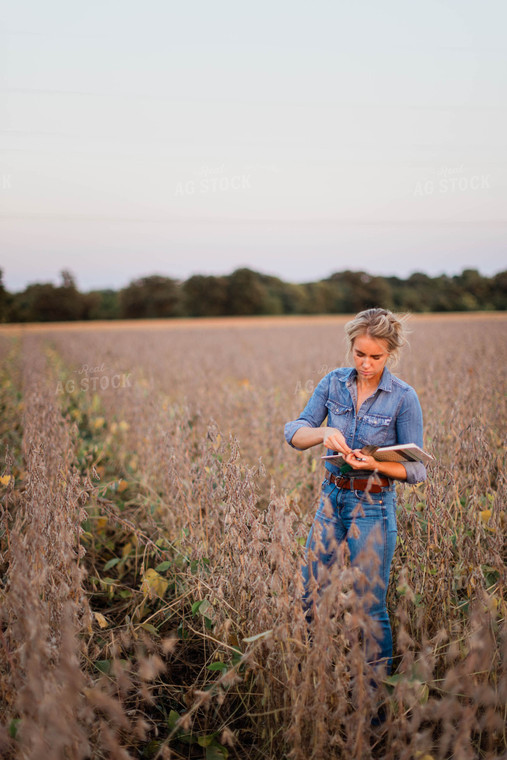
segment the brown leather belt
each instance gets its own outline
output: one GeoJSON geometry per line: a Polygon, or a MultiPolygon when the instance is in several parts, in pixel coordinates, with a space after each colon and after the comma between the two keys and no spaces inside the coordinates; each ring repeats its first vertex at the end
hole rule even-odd
{"type": "Polygon", "coordinates": [[[326,470],[326,479],[337,487],[352,490],[363,490],[372,493],[380,493],[383,487],[388,487],[390,484],[390,480],[385,477],[376,476],[376,482],[373,482],[373,478],[348,478],[335,475],[326,470]]]}

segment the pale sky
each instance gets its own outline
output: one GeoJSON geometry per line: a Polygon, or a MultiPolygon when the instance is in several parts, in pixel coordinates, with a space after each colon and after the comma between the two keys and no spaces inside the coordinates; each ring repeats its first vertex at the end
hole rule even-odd
{"type": "Polygon", "coordinates": [[[74,4],[60,0],[19,0],[5,8],[0,22],[0,264],[8,290],[20,290],[33,281],[58,281],[60,269],[71,269],[81,289],[124,286],[134,278],[155,273],[182,279],[196,273],[225,274],[242,265],[296,282],[319,279],[346,268],[404,277],[415,271],[454,274],[469,266],[489,275],[507,268],[507,7],[504,1],[457,0],[410,2],[406,0],[302,1],[148,0],[105,0],[74,4]]]}

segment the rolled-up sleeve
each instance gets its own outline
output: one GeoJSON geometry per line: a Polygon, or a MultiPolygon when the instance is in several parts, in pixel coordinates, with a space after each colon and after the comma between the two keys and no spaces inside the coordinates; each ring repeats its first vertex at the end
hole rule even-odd
{"type": "MultiPolygon", "coordinates": [[[[423,418],[420,403],[417,395],[414,389],[410,388],[405,394],[398,414],[396,423],[397,443],[401,444],[408,443],[414,443],[423,449],[423,418]]],[[[426,469],[425,465],[419,462],[407,462],[402,464],[406,468],[407,477],[406,482],[409,484],[415,484],[426,480],[426,469]]]]}
{"type": "Polygon", "coordinates": [[[329,392],[329,375],[326,375],[318,384],[300,416],[296,420],[290,421],[285,424],[284,433],[287,443],[294,448],[298,448],[291,443],[293,437],[297,430],[303,427],[319,427],[327,416],[328,410],[326,404],[329,392]]]}

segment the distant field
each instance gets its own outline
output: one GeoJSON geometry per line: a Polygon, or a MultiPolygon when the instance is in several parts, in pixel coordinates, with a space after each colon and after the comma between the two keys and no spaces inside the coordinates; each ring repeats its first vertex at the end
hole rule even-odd
{"type": "Polygon", "coordinates": [[[284,443],[283,424],[299,414],[322,375],[344,362],[343,316],[230,318],[0,326],[1,477],[2,630],[0,644],[0,754],[6,758],[178,758],[296,760],[339,758],[499,759],[506,757],[505,706],[507,700],[506,557],[507,313],[417,314],[410,319],[410,344],[395,372],[416,388],[424,410],[426,447],[437,457],[426,484],[398,487],[398,538],[389,597],[395,641],[395,672],[385,683],[386,721],[379,730],[369,725],[373,701],[360,641],[368,632],[345,568],[333,579],[332,593],[310,640],[300,605],[299,564],[323,475],[317,448],[300,454],[284,443]]]}
{"type": "MultiPolygon", "coordinates": [[[[141,320],[114,320],[75,322],[10,324],[0,324],[0,331],[6,332],[31,331],[43,332],[49,329],[76,330],[89,329],[142,329],[148,327],[155,329],[222,328],[233,326],[240,326],[245,327],[296,326],[302,324],[311,324],[316,325],[333,324],[340,325],[344,323],[354,315],[300,315],[288,316],[258,316],[206,318],[159,319],[141,320]]],[[[457,312],[448,314],[434,313],[412,315],[411,319],[415,322],[469,319],[489,320],[494,319],[507,320],[506,312],[457,312]]]]}

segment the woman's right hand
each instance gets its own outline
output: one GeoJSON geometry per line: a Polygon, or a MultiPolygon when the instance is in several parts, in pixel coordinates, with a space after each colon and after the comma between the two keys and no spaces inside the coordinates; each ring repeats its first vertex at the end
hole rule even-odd
{"type": "Polygon", "coordinates": [[[352,450],[348,445],[342,433],[338,429],[331,427],[325,427],[323,434],[323,443],[327,448],[341,453],[345,455],[349,454],[352,450]]]}

